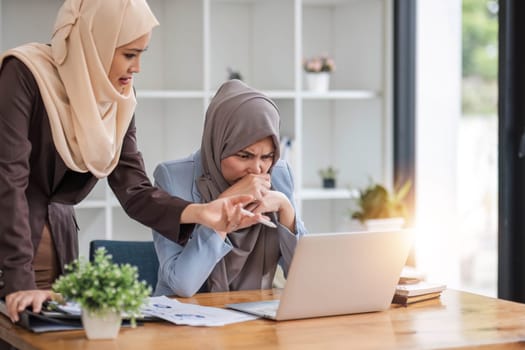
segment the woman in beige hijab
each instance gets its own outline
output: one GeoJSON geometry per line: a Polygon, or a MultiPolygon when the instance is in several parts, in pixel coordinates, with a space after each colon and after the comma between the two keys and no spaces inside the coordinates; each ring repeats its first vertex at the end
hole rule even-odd
{"type": "Polygon", "coordinates": [[[246,207],[256,213],[264,213],[274,223],[273,227],[261,224],[244,224],[231,230],[219,231],[197,225],[189,238],[185,236],[170,242],[154,230],[154,241],[159,260],[159,279],[154,295],[176,295],[188,297],[199,291],[219,291],[265,289],[271,288],[279,262],[286,274],[294,252],[298,238],[306,232],[303,224],[296,214],[293,195],[294,187],[293,178],[289,167],[283,160],[279,160],[279,127],[280,117],[277,107],[267,96],[238,80],[231,80],[222,85],[212,100],[207,111],[200,150],[186,158],[160,164],[156,169],[154,175],[157,185],[173,195],[190,201],[207,203],[225,196],[247,194],[254,197],[255,201],[246,207]]]}
{"type": "Polygon", "coordinates": [[[173,197],[151,185],[145,172],[142,157],[137,148],[134,115],[136,102],[133,89],[133,75],[139,72],[141,56],[147,48],[152,30],[158,23],[145,0],[66,0],[58,13],[50,45],[32,43],[9,50],[0,58],[0,177],[0,297],[5,297],[8,311],[13,321],[18,320],[18,313],[30,305],[38,313],[42,302],[51,297],[50,286],[66,264],[78,255],[77,227],[72,206],[84,199],[100,178],[107,177],[109,184],[123,207],[131,217],[174,240],[189,235],[195,222],[219,230],[229,230],[236,225],[253,224],[261,215],[249,217],[240,210],[242,206],[254,199],[250,196],[231,197],[204,204],[195,204],[173,197]]]}

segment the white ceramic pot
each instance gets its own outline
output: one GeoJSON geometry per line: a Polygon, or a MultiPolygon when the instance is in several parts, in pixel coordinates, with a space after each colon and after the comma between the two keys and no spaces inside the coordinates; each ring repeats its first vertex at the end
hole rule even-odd
{"type": "Polygon", "coordinates": [[[368,231],[381,231],[398,230],[402,228],[405,222],[404,218],[400,217],[393,217],[395,218],[375,219],[371,219],[365,220],[364,225],[368,231]]]}
{"type": "Polygon", "coordinates": [[[122,320],[120,312],[108,311],[95,311],[83,310],[81,316],[83,325],[88,339],[115,339],[119,332],[122,320]]]}
{"type": "Polygon", "coordinates": [[[309,91],[316,92],[326,92],[329,90],[330,74],[329,72],[320,72],[318,73],[306,73],[306,84],[309,91]]]}
{"type": "Polygon", "coordinates": [[[360,220],[350,218],[349,216],[345,215],[339,223],[337,227],[337,231],[344,232],[359,232],[366,231],[364,224],[359,221],[360,220]]]}

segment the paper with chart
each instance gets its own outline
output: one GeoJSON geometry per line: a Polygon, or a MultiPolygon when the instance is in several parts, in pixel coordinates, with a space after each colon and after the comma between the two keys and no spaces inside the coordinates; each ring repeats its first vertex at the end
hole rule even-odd
{"type": "Polygon", "coordinates": [[[220,308],[203,306],[192,304],[179,302],[178,300],[169,298],[165,296],[150,297],[147,304],[143,307],[142,311],[143,315],[154,316],[179,325],[202,326],[220,326],[233,323],[247,321],[257,319],[258,317],[235,311],[220,308]]]}

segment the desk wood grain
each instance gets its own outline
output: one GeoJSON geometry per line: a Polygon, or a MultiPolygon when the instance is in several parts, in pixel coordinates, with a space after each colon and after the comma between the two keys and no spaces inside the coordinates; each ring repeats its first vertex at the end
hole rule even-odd
{"type": "MultiPolygon", "coordinates": [[[[445,348],[516,348],[525,347],[525,305],[447,289],[440,298],[410,305],[406,307],[393,305],[389,310],[382,312],[278,322],[262,319],[219,327],[200,327],[178,326],[163,322],[148,323],[135,329],[122,328],[116,340],[87,341],[83,331],[74,331],[40,334],[33,334],[12,324],[5,318],[0,319],[0,337],[11,342],[20,349],[40,349],[47,350],[72,349],[96,350],[109,349],[249,349],[410,349],[445,348]]],[[[180,301],[220,307],[230,303],[279,298],[280,290],[266,290],[200,294],[192,298],[179,298],[180,301]]]]}

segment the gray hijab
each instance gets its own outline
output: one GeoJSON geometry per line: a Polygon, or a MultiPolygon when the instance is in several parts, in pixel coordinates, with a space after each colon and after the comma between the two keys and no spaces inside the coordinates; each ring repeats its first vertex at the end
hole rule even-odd
{"type": "MultiPolygon", "coordinates": [[[[271,136],[275,146],[275,154],[272,167],[279,158],[279,125],[280,119],[277,107],[267,96],[238,80],[229,80],[221,86],[212,100],[207,110],[201,147],[203,174],[197,181],[197,186],[204,202],[212,201],[230,186],[224,178],[221,171],[221,160],[234,154],[260,140],[271,136]]],[[[261,289],[271,288],[275,271],[280,255],[280,250],[277,230],[259,224],[244,229],[229,233],[228,237],[233,247],[232,251],[217,263],[208,280],[208,287],[211,292],[219,291],[261,289]]],[[[275,213],[268,214],[275,221],[275,213]]]]}

